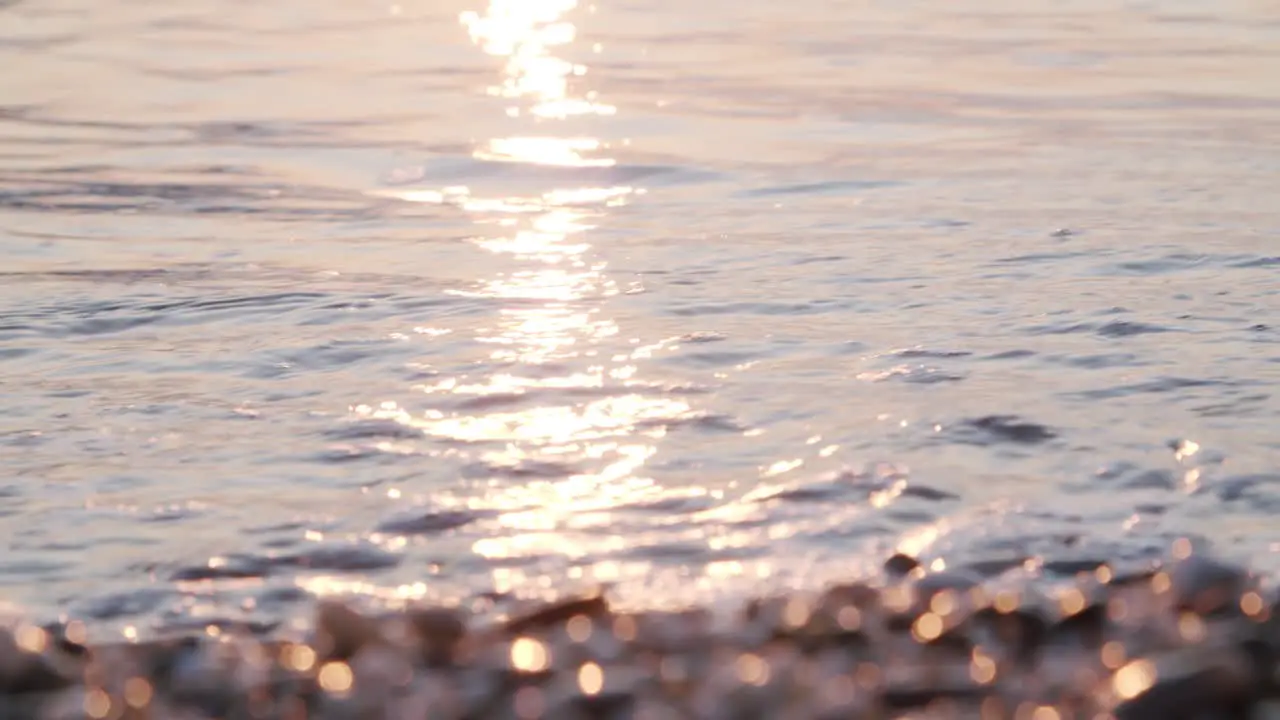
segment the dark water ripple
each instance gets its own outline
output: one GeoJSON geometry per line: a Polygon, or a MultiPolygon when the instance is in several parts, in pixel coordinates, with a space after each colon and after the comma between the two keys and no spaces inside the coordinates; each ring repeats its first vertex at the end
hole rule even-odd
{"type": "Polygon", "coordinates": [[[950,433],[950,441],[955,442],[974,444],[982,446],[1004,443],[1020,445],[1034,445],[1049,441],[1059,436],[1056,432],[1046,426],[1011,415],[991,415],[978,418],[964,420],[954,426],[950,433]]]}

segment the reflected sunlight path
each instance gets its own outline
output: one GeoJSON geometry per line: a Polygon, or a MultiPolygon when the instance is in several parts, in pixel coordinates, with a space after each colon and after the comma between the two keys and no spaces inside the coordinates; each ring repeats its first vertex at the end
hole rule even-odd
{"type": "MultiPolygon", "coordinates": [[[[398,191],[393,196],[412,202],[447,203],[464,209],[482,231],[472,241],[514,270],[479,279],[473,287],[453,294],[501,301],[495,326],[476,329],[474,340],[493,348],[472,374],[441,378],[416,390],[442,400],[439,408],[413,415],[394,403],[355,408],[359,416],[400,422],[430,437],[463,445],[494,476],[483,493],[469,492],[468,501],[499,512],[500,531],[474,543],[472,552],[490,561],[557,556],[591,565],[586,554],[624,549],[629,539],[607,531],[608,509],[643,501],[660,490],[642,471],[670,424],[692,416],[692,408],[680,398],[665,397],[637,378],[636,360],[653,352],[633,340],[624,354],[601,349],[604,340],[622,344],[617,323],[605,314],[601,301],[621,292],[602,261],[593,257],[585,236],[615,208],[641,192],[629,186],[562,186],[563,173],[548,173],[533,193],[489,198],[464,187],[398,191]],[[588,543],[576,532],[595,528],[588,543]]],[[[553,51],[576,41],[576,28],[567,18],[577,7],[575,0],[493,0],[484,13],[464,12],[460,19],[475,45],[504,60],[501,81],[487,92],[506,101],[505,113],[530,133],[482,140],[471,154],[476,161],[537,167],[600,168],[616,164],[599,138],[556,134],[560,121],[587,116],[613,116],[618,110],[599,101],[595,92],[574,95],[573,83],[588,69],[554,56],[553,51]]],[[[498,591],[527,581],[516,568],[501,567],[494,571],[498,591]]],[[[606,562],[584,569],[593,578],[617,575],[606,562]]]]}

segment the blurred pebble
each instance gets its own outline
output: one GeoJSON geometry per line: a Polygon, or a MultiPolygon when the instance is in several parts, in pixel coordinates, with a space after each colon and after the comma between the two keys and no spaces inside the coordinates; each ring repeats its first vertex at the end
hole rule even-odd
{"type": "MultiPolygon", "coordinates": [[[[1237,719],[1280,720],[1280,604],[1243,569],[1190,551],[1185,544],[1168,565],[1121,574],[1091,562],[1061,567],[1075,572],[1073,585],[1014,585],[1009,574],[985,582],[970,569],[927,573],[910,558],[898,555],[886,562],[889,585],[842,584],[815,595],[795,593],[751,600],[731,624],[719,625],[710,609],[615,615],[602,594],[575,597],[531,609],[497,625],[472,629],[467,613],[457,608],[413,607],[387,617],[370,617],[335,599],[318,602],[313,635],[304,642],[268,639],[221,624],[184,637],[88,646],[76,622],[40,627],[16,623],[0,628],[0,720],[63,718],[173,719],[246,718],[495,720],[502,719],[611,720],[911,718],[1032,718],[1111,717],[1117,720],[1237,719]]],[[[1000,575],[1001,560],[986,575],[1000,575]]]]}
{"type": "Polygon", "coordinates": [[[916,559],[901,553],[896,553],[889,558],[884,564],[884,568],[889,577],[900,578],[905,576],[920,566],[916,559]]]}
{"type": "Polygon", "coordinates": [[[1239,599],[1247,587],[1248,575],[1244,569],[1201,555],[1191,555],[1174,564],[1168,571],[1169,583],[1177,609],[1206,615],[1225,610],[1232,611],[1238,609],[1239,599]]]}
{"type": "Polygon", "coordinates": [[[7,695],[48,692],[72,685],[72,679],[59,670],[55,662],[48,656],[49,642],[47,631],[32,625],[19,624],[16,628],[0,628],[0,694],[7,695]]]}
{"type": "Polygon", "coordinates": [[[508,633],[520,634],[535,630],[546,629],[566,623],[575,616],[584,616],[590,618],[600,618],[609,615],[609,606],[602,593],[548,604],[511,619],[506,624],[505,628],[508,633]]]}
{"type": "Polygon", "coordinates": [[[466,619],[459,610],[444,608],[414,608],[406,613],[406,618],[415,632],[422,660],[427,666],[436,666],[452,664],[467,632],[466,619]]]}
{"type": "Polygon", "coordinates": [[[315,629],[315,637],[313,645],[322,660],[345,660],[356,654],[366,643],[381,640],[380,632],[376,623],[340,601],[326,599],[318,602],[315,629]]]}

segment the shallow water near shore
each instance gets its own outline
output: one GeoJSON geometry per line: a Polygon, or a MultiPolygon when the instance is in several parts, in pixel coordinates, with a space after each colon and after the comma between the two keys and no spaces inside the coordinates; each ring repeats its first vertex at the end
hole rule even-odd
{"type": "Polygon", "coordinates": [[[1280,8],[1269,2],[1027,2],[964,8],[941,2],[577,2],[570,0],[309,3],[15,1],[0,8],[0,514],[0,596],[38,616],[74,615],[103,637],[239,619],[276,623],[316,596],[352,595],[364,604],[542,597],[605,582],[621,607],[711,603],[777,588],[812,588],[874,570],[895,547],[938,566],[1065,577],[1079,560],[1141,564],[1186,535],[1267,574],[1279,570],[1280,444],[1280,205],[1280,8]]]}

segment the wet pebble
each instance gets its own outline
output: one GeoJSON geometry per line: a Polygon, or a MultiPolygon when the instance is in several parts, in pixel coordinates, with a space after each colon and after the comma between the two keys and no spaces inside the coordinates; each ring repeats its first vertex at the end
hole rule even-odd
{"type": "Polygon", "coordinates": [[[979,642],[992,648],[1012,662],[1025,663],[1038,653],[1048,635],[1049,621],[1040,609],[1032,607],[997,608],[993,606],[981,610],[975,614],[974,624],[979,642]]]}
{"type": "Polygon", "coordinates": [[[506,633],[519,634],[535,630],[545,630],[565,623],[577,616],[592,618],[603,618],[609,614],[609,605],[603,594],[591,594],[548,604],[513,617],[505,625],[506,633]]]}
{"type": "Polygon", "coordinates": [[[981,584],[982,578],[970,572],[964,571],[943,571],[925,574],[913,583],[913,587],[916,603],[922,607],[927,607],[938,594],[945,592],[951,592],[958,595],[965,594],[977,587],[981,584]]]}
{"type": "Polygon", "coordinates": [[[1250,709],[1258,699],[1254,692],[1255,684],[1248,661],[1232,650],[1208,651],[1183,650],[1169,653],[1162,657],[1137,659],[1119,669],[1112,679],[1113,690],[1122,699],[1113,712],[1117,720],[1197,720],[1210,717],[1233,718],[1247,717],[1250,709]]]}
{"type": "Polygon", "coordinates": [[[581,718],[585,719],[626,717],[634,706],[641,687],[651,676],[642,670],[632,666],[602,665],[588,661],[565,673],[563,679],[548,692],[549,717],[581,718]]]}
{"type": "Polygon", "coordinates": [[[383,638],[377,623],[339,600],[321,600],[317,606],[313,647],[321,660],[346,660],[353,656],[367,644],[381,642],[383,638]]]}
{"type": "Polygon", "coordinates": [[[1248,587],[1249,577],[1244,569],[1203,555],[1194,554],[1175,563],[1168,571],[1169,583],[1177,609],[1203,614],[1208,614],[1225,611],[1232,612],[1238,609],[1239,599],[1248,587]]]}
{"type": "Polygon", "coordinates": [[[417,607],[407,611],[405,619],[415,634],[422,662],[432,667],[452,664],[457,657],[467,633],[467,624],[465,616],[458,609],[448,608],[417,607]]]}
{"type": "Polygon", "coordinates": [[[890,577],[899,578],[904,577],[911,572],[921,566],[916,559],[901,553],[896,553],[884,562],[884,568],[886,572],[890,577]]]}
{"type": "Polygon", "coordinates": [[[181,704],[198,709],[211,717],[226,717],[245,697],[235,679],[235,659],[232,650],[226,645],[201,642],[181,645],[167,660],[167,693],[181,704]]]}
{"type": "Polygon", "coordinates": [[[12,628],[0,628],[0,694],[11,695],[48,692],[72,685],[72,678],[65,664],[60,667],[56,658],[49,653],[49,635],[45,630],[34,625],[20,624],[12,628]]]}

